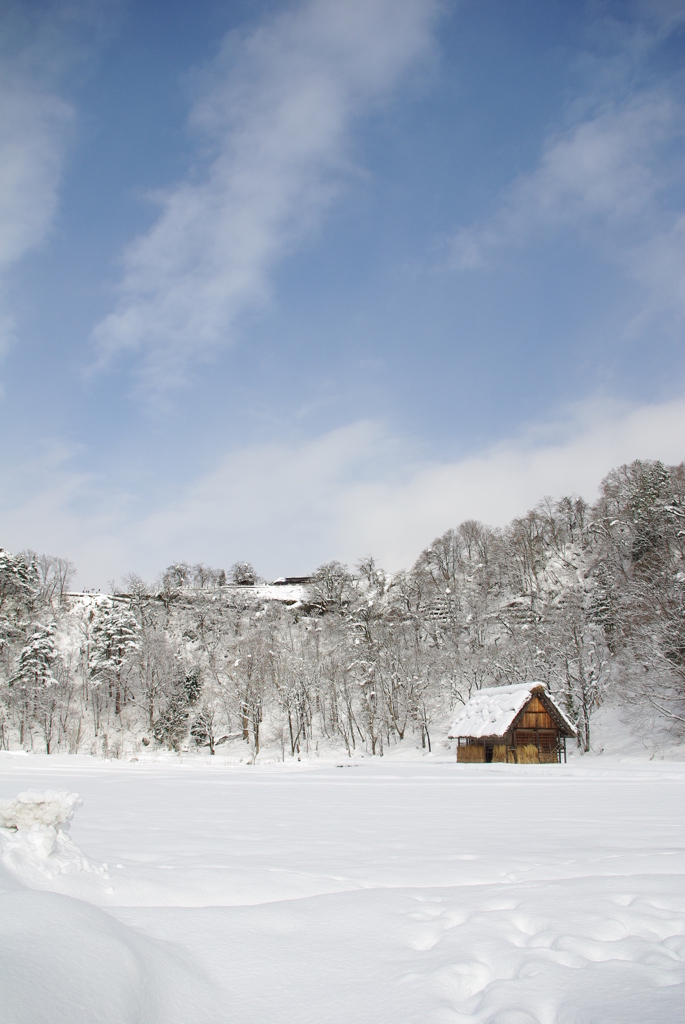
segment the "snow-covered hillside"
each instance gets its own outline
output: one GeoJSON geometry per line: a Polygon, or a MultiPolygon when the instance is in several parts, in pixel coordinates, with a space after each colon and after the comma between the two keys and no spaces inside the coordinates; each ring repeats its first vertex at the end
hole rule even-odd
{"type": "Polygon", "coordinates": [[[34,757],[0,753],[0,796],[8,799],[23,790],[77,790],[84,800],[73,821],[70,840],[90,869],[68,860],[60,872],[36,869],[48,851],[9,860],[8,849],[23,833],[0,833],[4,866],[0,881],[0,1002],[4,1024],[122,1024],[187,1021],[300,1024],[452,1021],[458,1024],[544,1024],[585,1020],[613,1024],[669,1024],[681,1018],[685,991],[685,823],[682,815],[685,769],[680,763],[625,764],[610,758],[576,758],[569,766],[466,766],[449,763],[371,762],[322,767],[304,763],[227,769],[219,763],[110,763],[83,757],[34,757]]]}
{"type": "Polygon", "coordinates": [[[238,761],[295,760],[323,753],[334,757],[405,756],[419,745],[423,754],[439,751],[455,713],[479,690],[541,680],[577,732],[580,748],[588,752],[597,746],[591,723],[598,708],[621,708],[645,750],[678,744],[685,735],[685,467],[638,462],[611,472],[601,485],[601,499],[591,508],[580,498],[548,499],[501,531],[470,520],[438,537],[423,551],[410,571],[387,574],[368,556],[352,572],[338,562],[325,563],[308,576],[262,586],[248,562],[234,565],[230,584],[224,571],[174,562],[152,586],[130,573],[120,594],[70,594],[68,560],[0,550],[0,749],[85,753],[111,757],[147,756],[149,751],[195,751],[238,761]],[[673,734],[652,744],[654,718],[673,734]]]}

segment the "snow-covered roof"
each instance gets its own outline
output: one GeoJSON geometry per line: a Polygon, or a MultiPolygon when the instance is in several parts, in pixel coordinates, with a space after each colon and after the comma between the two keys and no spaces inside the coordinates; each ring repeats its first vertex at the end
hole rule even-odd
{"type": "Polygon", "coordinates": [[[534,691],[543,692],[546,699],[552,706],[557,716],[566,727],[571,735],[575,735],[576,730],[558,706],[552,699],[544,682],[533,681],[511,685],[481,689],[471,698],[456,717],[448,734],[448,738],[467,737],[501,737],[505,735],[520,712],[529,700],[534,691]]]}

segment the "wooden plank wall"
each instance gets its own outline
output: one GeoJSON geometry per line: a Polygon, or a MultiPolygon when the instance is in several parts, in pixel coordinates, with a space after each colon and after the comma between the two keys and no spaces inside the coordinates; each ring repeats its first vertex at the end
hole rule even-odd
{"type": "Polygon", "coordinates": [[[556,729],[556,724],[539,699],[535,695],[528,704],[517,722],[517,727],[523,729],[556,729]]]}

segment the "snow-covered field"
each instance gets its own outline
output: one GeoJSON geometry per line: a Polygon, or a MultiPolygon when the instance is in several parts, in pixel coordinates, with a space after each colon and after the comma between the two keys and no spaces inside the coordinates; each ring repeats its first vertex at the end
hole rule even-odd
{"type": "Polygon", "coordinates": [[[49,758],[1,754],[0,798],[8,799],[25,790],[67,790],[83,796],[69,833],[0,831],[0,1018],[4,1024],[115,1024],[194,1021],[269,1024],[480,1022],[519,1024],[578,1022],[671,1024],[685,1018],[685,764],[660,762],[623,763],[611,758],[574,759],[568,766],[457,765],[450,760],[386,761],[342,766],[301,764],[231,767],[217,763],[109,763],[82,757],[49,758]]]}

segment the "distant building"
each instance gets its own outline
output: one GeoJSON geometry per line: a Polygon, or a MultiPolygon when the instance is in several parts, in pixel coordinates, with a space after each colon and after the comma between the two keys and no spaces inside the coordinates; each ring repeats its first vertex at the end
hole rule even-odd
{"type": "Polygon", "coordinates": [[[312,582],[312,576],[299,576],[297,577],[279,577],[273,581],[273,585],[279,586],[292,585],[306,585],[312,582]]]}
{"type": "Polygon", "coordinates": [[[566,738],[576,737],[576,730],[552,698],[543,682],[528,682],[513,685],[483,689],[474,694],[457,716],[448,735],[450,739],[457,739],[457,761],[461,763],[482,763],[497,762],[520,763],[552,763],[566,761],[566,738]]]}

